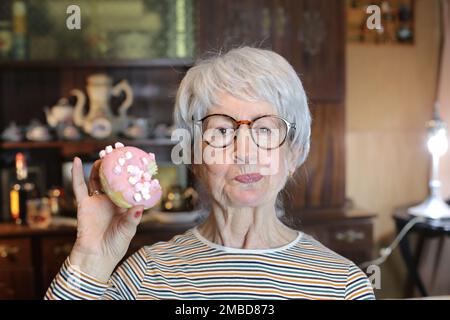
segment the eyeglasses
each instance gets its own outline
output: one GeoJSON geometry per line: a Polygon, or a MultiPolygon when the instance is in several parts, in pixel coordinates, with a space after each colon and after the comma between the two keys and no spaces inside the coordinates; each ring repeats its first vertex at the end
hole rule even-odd
{"type": "Polygon", "coordinates": [[[237,135],[237,132],[241,125],[248,125],[252,139],[256,145],[260,148],[268,150],[274,149],[280,147],[285,141],[290,130],[295,130],[295,123],[291,123],[280,117],[272,115],[264,115],[252,120],[242,120],[238,121],[230,116],[223,114],[211,114],[199,120],[193,119],[194,123],[201,126],[203,140],[209,145],[216,148],[224,148],[233,143],[237,135]]]}

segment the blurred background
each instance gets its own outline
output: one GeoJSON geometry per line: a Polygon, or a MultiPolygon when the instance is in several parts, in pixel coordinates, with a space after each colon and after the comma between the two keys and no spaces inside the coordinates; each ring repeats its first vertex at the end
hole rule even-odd
{"type": "Polygon", "coordinates": [[[155,153],[164,194],[160,204],[146,213],[128,254],[143,246],[167,240],[204,220],[207,204],[202,198],[201,187],[186,166],[173,164],[169,155],[176,141],[171,140],[173,102],[179,82],[197,59],[238,46],[248,45],[271,49],[283,55],[296,69],[306,89],[313,118],[311,153],[307,161],[284,191],[285,223],[312,235],[331,249],[355,262],[371,277],[377,298],[403,298],[450,295],[450,245],[447,238],[450,228],[445,202],[450,200],[450,172],[446,126],[450,118],[450,0],[395,0],[387,1],[353,0],[142,0],[1,0],[0,8],[0,299],[40,299],[71,249],[76,233],[76,213],[71,187],[70,169],[73,156],[82,157],[87,175],[100,150],[119,141],[155,153]],[[413,213],[409,208],[423,202],[431,193],[442,205],[413,213]],[[392,254],[374,262],[382,249],[391,245],[392,254]],[[380,262],[380,270],[367,268],[380,262]],[[435,136],[439,138],[432,149],[430,143],[435,136]]]}

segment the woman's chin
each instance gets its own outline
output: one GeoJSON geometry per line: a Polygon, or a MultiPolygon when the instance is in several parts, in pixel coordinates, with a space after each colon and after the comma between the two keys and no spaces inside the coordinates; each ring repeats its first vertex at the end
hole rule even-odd
{"type": "Polygon", "coordinates": [[[227,195],[230,201],[232,206],[241,207],[254,207],[258,206],[264,202],[265,198],[265,193],[260,190],[234,190],[227,195]]]}

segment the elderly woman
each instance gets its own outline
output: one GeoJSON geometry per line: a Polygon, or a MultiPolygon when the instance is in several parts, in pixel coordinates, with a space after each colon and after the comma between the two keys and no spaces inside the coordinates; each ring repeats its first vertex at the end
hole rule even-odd
{"type": "MultiPolygon", "coordinates": [[[[373,291],[366,275],[350,261],[331,251],[309,236],[286,226],[278,218],[281,213],[276,199],[289,178],[308,156],[311,119],[303,86],[291,65],[280,55],[267,50],[243,47],[198,63],[188,71],[178,90],[174,116],[176,125],[189,131],[194,138],[189,148],[200,150],[201,161],[192,164],[192,169],[206,189],[210,199],[210,213],[203,223],[167,241],[145,246],[116,268],[123,258],[140,222],[143,207],[134,207],[125,212],[114,206],[105,195],[96,193],[90,197],[83,177],[81,160],[76,157],[73,164],[73,186],[78,206],[78,235],[72,251],[45,295],[49,299],[374,299],[373,291]]],[[[94,166],[89,183],[90,191],[99,190],[97,161],[94,166]]]]}

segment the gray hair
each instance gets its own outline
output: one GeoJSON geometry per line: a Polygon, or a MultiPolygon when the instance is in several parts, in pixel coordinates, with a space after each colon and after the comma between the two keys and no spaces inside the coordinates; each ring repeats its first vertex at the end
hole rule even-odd
{"type": "Polygon", "coordinates": [[[280,116],[291,122],[296,123],[296,129],[287,141],[291,150],[300,152],[296,164],[298,168],[305,160],[310,150],[311,117],[305,92],[302,83],[292,66],[280,55],[272,51],[249,47],[240,47],[223,54],[218,54],[213,57],[197,61],[195,65],[189,69],[181,83],[177,93],[174,114],[175,127],[189,130],[193,138],[193,124],[192,118],[199,119],[207,115],[208,108],[219,103],[218,97],[221,92],[227,93],[238,99],[246,101],[264,101],[270,103],[277,111],[280,116]]]}

